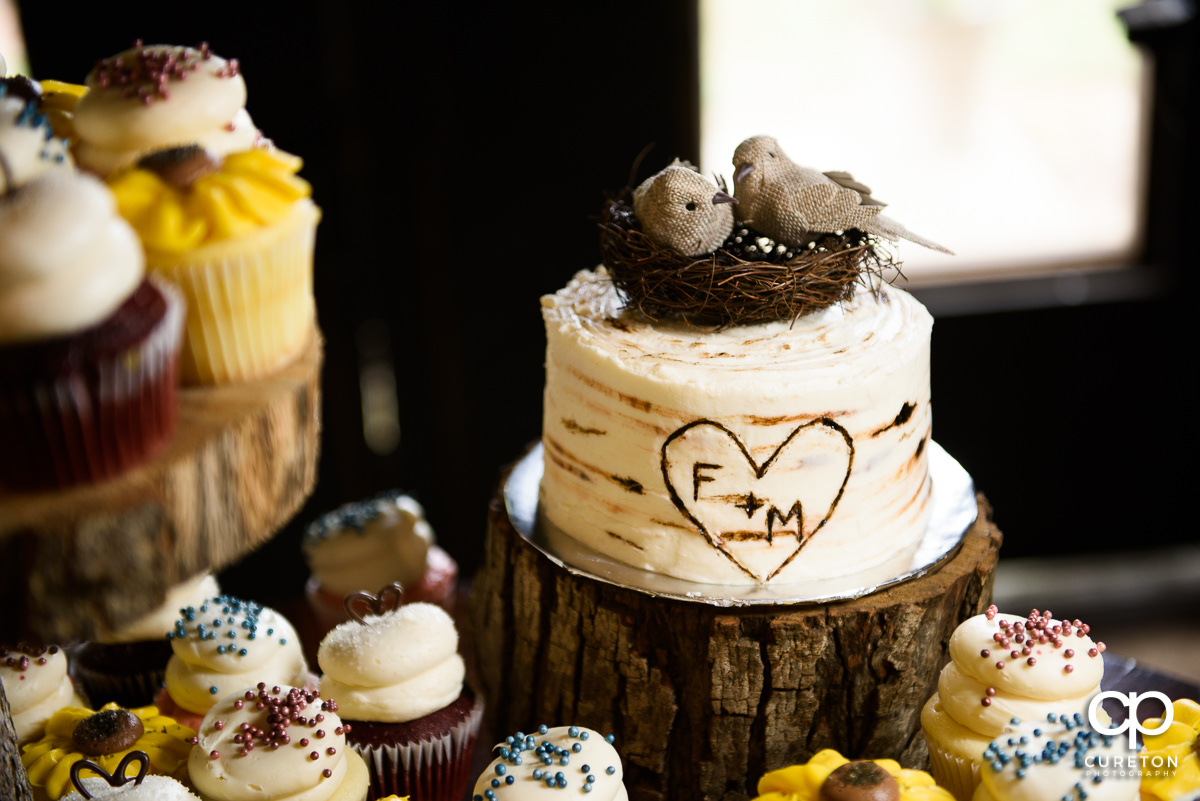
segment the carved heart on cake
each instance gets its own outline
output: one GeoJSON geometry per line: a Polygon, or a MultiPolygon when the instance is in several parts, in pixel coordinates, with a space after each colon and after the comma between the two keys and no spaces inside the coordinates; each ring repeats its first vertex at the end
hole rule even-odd
{"type": "Polygon", "coordinates": [[[829,418],[818,418],[798,426],[759,464],[736,433],[712,420],[696,420],[671,433],[661,448],[662,475],[671,498],[681,513],[734,565],[759,582],[768,582],[793,560],[834,513],[850,476],[854,453],[853,440],[847,430],[829,418]]]}

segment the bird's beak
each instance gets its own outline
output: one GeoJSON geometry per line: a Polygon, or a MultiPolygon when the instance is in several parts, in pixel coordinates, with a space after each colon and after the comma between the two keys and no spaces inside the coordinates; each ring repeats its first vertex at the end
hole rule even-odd
{"type": "Polygon", "coordinates": [[[715,205],[726,203],[738,203],[738,199],[730,195],[723,191],[718,190],[713,197],[712,202],[715,205]]]}
{"type": "Polygon", "coordinates": [[[735,183],[743,181],[754,169],[754,164],[748,162],[737,167],[734,177],[735,183]]]}

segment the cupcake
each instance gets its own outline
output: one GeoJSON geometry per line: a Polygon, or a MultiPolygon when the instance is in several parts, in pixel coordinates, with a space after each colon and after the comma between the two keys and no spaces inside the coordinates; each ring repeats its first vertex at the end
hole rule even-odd
{"type": "Polygon", "coordinates": [[[1033,728],[1050,733],[1070,730],[1083,724],[1090,699],[1100,691],[1104,645],[1094,643],[1088,635],[1089,627],[1079,621],[1059,621],[1034,609],[1026,619],[1001,613],[992,605],[986,613],[970,618],[958,627],[950,639],[951,662],[940,673],[937,691],[922,708],[921,724],[930,755],[932,773],[939,784],[950,790],[959,801],[969,801],[978,783],[984,752],[997,737],[1030,732],[1033,728]]]}
{"type": "Polygon", "coordinates": [[[516,801],[533,793],[539,795],[546,790],[585,794],[595,801],[624,801],[629,797],[623,782],[622,762],[613,745],[613,735],[602,736],[593,730],[578,726],[550,728],[542,724],[535,734],[515,733],[492,750],[498,754],[477,779],[472,795],[473,801],[516,801]]]}
{"type": "Polygon", "coordinates": [[[334,628],[321,642],[317,656],[322,672],[321,695],[337,699],[343,720],[349,725],[348,742],[365,760],[370,772],[373,797],[390,794],[411,795],[426,801],[459,801],[469,782],[472,753],[482,718],[483,702],[464,682],[466,666],[458,652],[458,636],[452,619],[442,608],[422,602],[385,609],[389,594],[399,594],[397,585],[375,597],[364,593],[358,596],[369,601],[373,611],[334,628]]]}
{"type": "Polygon", "coordinates": [[[973,801],[1138,801],[1140,796],[1136,770],[1105,767],[1135,760],[1122,739],[1103,736],[1085,726],[1055,736],[1039,735],[1006,738],[992,743],[985,752],[980,784],[972,797],[973,801]]]}
{"type": "Polygon", "coordinates": [[[343,603],[347,595],[361,591],[370,592],[396,581],[403,587],[403,603],[424,602],[437,604],[453,614],[457,581],[458,566],[435,542],[434,532],[424,517],[424,510],[417,501],[398,491],[389,491],[363,501],[345,505],[320,517],[307,528],[302,541],[302,549],[311,573],[306,586],[306,596],[316,622],[317,640],[338,624],[350,620],[343,603]]]}
{"type": "Polygon", "coordinates": [[[194,728],[212,707],[229,694],[260,683],[301,687],[315,686],[315,679],[310,675],[297,634],[287,619],[271,608],[227,595],[221,595],[184,609],[167,636],[173,652],[167,663],[164,687],[155,698],[156,705],[165,713],[194,728]]]}
{"type": "Polygon", "coordinates": [[[62,142],[54,138],[35,102],[7,93],[0,97],[0,243],[0,395],[0,429],[6,432],[6,458],[0,461],[0,484],[22,490],[52,489],[107,480],[145,461],[166,442],[174,428],[176,404],[176,364],[185,311],[176,291],[144,276],[144,255],[135,233],[117,213],[112,193],[95,178],[74,172],[62,142]]]}
{"type": "Polygon", "coordinates": [[[321,213],[310,198],[310,186],[296,175],[302,161],[280,150],[262,148],[220,156],[195,144],[153,153],[108,180],[122,213],[142,238],[149,270],[180,288],[188,304],[189,316],[181,370],[185,384],[222,384],[250,380],[278,371],[298,356],[313,335],[315,308],[312,291],[315,229],[321,213]]]}
{"type": "Polygon", "coordinates": [[[189,775],[193,785],[204,801],[226,801],[296,799],[328,801],[365,801],[368,797],[368,775],[362,759],[346,744],[346,725],[339,719],[337,703],[302,689],[259,684],[257,688],[245,689],[221,699],[203,718],[189,761],[189,775]]]}
{"type": "Polygon", "coordinates": [[[11,647],[0,647],[0,682],[8,701],[18,744],[22,745],[43,736],[46,723],[53,713],[66,706],[85,707],[85,702],[76,691],[68,672],[67,658],[62,650],[56,646],[41,646],[20,645],[11,647]]]}
{"type": "Polygon", "coordinates": [[[850,761],[834,750],[826,749],[817,753],[807,763],[778,769],[765,774],[759,781],[757,801],[954,801],[950,792],[936,785],[933,778],[925,772],[901,768],[896,761],[888,759],[850,761]]]}
{"type": "Polygon", "coordinates": [[[72,791],[71,775],[74,762],[86,759],[98,765],[111,775],[115,775],[126,756],[135,750],[147,753],[150,773],[184,779],[187,774],[187,759],[192,747],[193,730],[162,714],[153,706],[129,709],[109,704],[98,710],[76,707],[64,707],[49,718],[43,737],[22,747],[21,760],[31,785],[46,798],[58,800],[72,791]]]}
{"type": "Polygon", "coordinates": [[[124,757],[112,774],[89,760],[81,760],[73,763],[71,773],[71,784],[74,790],[63,797],[63,801],[185,801],[198,798],[177,780],[166,776],[149,774],[149,757],[144,751],[132,751],[124,757]],[[129,763],[137,763],[139,773],[132,776],[127,772],[129,763]]]}
{"type": "MultiPolygon", "coordinates": [[[[1141,790],[1145,801],[1170,801],[1200,794],[1200,704],[1190,699],[1178,699],[1172,702],[1172,722],[1164,732],[1157,734],[1143,734],[1141,790]]],[[[1164,718],[1152,718],[1143,723],[1144,728],[1153,731],[1163,726],[1164,718]]]]}
{"type": "Polygon", "coordinates": [[[166,600],[157,609],[113,628],[101,627],[92,640],[82,644],[73,653],[73,674],[93,703],[114,702],[123,706],[140,706],[152,703],[164,683],[166,666],[174,650],[166,636],[184,609],[199,606],[204,600],[221,594],[216,580],[210,573],[202,573],[168,590],[166,600]]]}
{"type": "Polygon", "coordinates": [[[245,108],[247,92],[237,61],[217,57],[205,43],[196,48],[167,45],[143,45],[139,42],[134,47],[98,62],[85,78],[86,91],[73,108],[73,125],[76,136],[75,155],[80,167],[104,178],[132,164],[151,152],[195,143],[219,155],[243,151],[265,143],[245,108]]]}

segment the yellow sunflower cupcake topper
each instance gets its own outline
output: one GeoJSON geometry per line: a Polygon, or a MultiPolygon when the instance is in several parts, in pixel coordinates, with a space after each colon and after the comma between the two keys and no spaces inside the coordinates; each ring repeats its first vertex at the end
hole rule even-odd
{"type": "Polygon", "coordinates": [[[902,768],[897,761],[886,759],[854,761],[848,760],[835,750],[827,749],[819,752],[807,763],[784,768],[767,773],[759,780],[757,801],[845,801],[885,799],[889,801],[954,801],[954,797],[946,790],[937,786],[931,776],[924,772],[902,768]]]}
{"type": "MultiPolygon", "coordinates": [[[[1172,702],[1173,718],[1171,725],[1161,734],[1148,734],[1143,737],[1144,750],[1141,754],[1142,775],[1141,786],[1142,797],[1147,800],[1168,801],[1200,791],[1200,704],[1190,699],[1179,699],[1172,702]]],[[[1150,730],[1162,725],[1162,719],[1149,719],[1143,725],[1150,730]]]]}

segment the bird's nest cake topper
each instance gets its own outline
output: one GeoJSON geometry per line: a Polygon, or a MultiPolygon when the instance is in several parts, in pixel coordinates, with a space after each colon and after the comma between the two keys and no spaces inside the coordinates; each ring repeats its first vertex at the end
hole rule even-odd
{"type": "Polygon", "coordinates": [[[735,193],[729,196],[721,178],[716,183],[679,159],[634,189],[606,202],[600,218],[602,259],[628,306],[653,319],[680,317],[696,324],[722,326],[795,319],[847,299],[870,275],[882,279],[886,270],[900,267],[885,243],[902,238],[949,254],[946,248],[907,230],[904,226],[880,213],[885,204],[873,198],[870,189],[845,172],[822,172],[797,165],[786,156],[771,136],[756,136],[742,142],[733,154],[735,193]]]}

